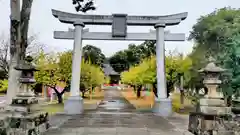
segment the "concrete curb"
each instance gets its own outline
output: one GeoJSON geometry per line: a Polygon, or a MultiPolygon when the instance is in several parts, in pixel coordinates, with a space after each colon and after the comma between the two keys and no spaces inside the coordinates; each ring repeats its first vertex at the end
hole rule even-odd
{"type": "MultiPolygon", "coordinates": [[[[175,127],[176,131],[180,132],[181,133],[183,134],[181,135],[192,135],[194,134],[190,132],[185,128],[179,127],[179,125],[178,125],[166,117],[162,117],[165,119],[173,126],[175,127]]],[[[175,116],[176,117],[186,119],[182,117],[186,117],[179,114],[175,113],[174,112],[172,116],[174,117],[175,116]]],[[[185,126],[184,122],[181,124],[184,124],[185,126]]]]}
{"type": "Polygon", "coordinates": [[[96,107],[97,105],[96,109],[97,109],[99,105],[103,100],[102,100],[98,102],[97,101],[96,107]]]}
{"type": "MultiPolygon", "coordinates": [[[[50,125],[50,127],[46,132],[53,130],[56,130],[57,129],[67,121],[72,118],[70,117],[73,115],[69,115],[64,112],[58,112],[55,114],[53,115],[50,115],[50,117],[54,117],[54,115],[57,116],[58,115],[64,115],[68,118],[66,118],[60,122],[59,121],[57,125],[50,125]]],[[[98,102],[97,103],[95,109],[97,109],[102,100],[98,102]]]]}
{"type": "MultiPolygon", "coordinates": [[[[71,119],[71,116],[69,115],[65,115],[67,117],[63,119],[61,116],[62,119],[60,121],[59,118],[56,120],[59,120],[53,124],[52,125],[50,121],[52,121],[50,120],[49,119],[49,123],[50,127],[44,132],[39,135],[45,135],[49,132],[59,129],[59,127],[63,125],[64,123],[70,119],[71,119]],[[55,124],[56,123],[58,124],[55,124]]],[[[56,113],[55,116],[59,115],[63,115],[65,114],[63,113],[56,113]]],[[[53,116],[54,117],[54,115],[50,115],[49,117],[53,119],[57,119],[56,118],[52,118],[53,116]]]]}

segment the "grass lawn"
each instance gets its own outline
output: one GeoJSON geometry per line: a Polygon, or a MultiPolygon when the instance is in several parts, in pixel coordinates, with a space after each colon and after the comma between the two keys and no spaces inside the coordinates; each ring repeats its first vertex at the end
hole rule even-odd
{"type": "Polygon", "coordinates": [[[0,96],[5,96],[7,94],[5,93],[0,93],[0,96]]]}
{"type": "MultiPolygon", "coordinates": [[[[124,89],[126,90],[122,90],[122,92],[121,92],[124,97],[132,104],[133,104],[136,109],[151,109],[153,105],[154,101],[154,95],[152,92],[149,96],[143,97],[138,99],[136,96],[136,93],[131,89],[124,89]]],[[[140,94],[143,95],[143,92],[140,94]]]]}
{"type": "MultiPolygon", "coordinates": [[[[96,91],[91,97],[91,94],[87,92],[88,93],[84,93],[87,98],[82,99],[84,100],[84,110],[90,110],[95,109],[97,104],[103,99],[104,95],[104,91],[103,90],[99,91],[101,90],[96,90],[96,91]]],[[[54,114],[58,112],[63,112],[64,110],[64,104],[58,104],[57,101],[55,101],[46,105],[42,105],[41,109],[44,111],[48,112],[50,114],[54,114]]],[[[66,100],[69,95],[69,93],[65,93],[64,100],[66,100]]]]}
{"type": "Polygon", "coordinates": [[[189,112],[194,111],[194,106],[191,101],[191,100],[186,99],[188,98],[184,98],[184,103],[182,106],[180,103],[180,93],[172,93],[174,94],[170,97],[172,98],[173,111],[178,113],[185,114],[189,114],[189,112]]]}
{"type": "Polygon", "coordinates": [[[58,112],[63,112],[64,110],[64,104],[52,103],[53,104],[43,105],[41,108],[42,110],[49,113],[50,114],[54,114],[58,112]]]}
{"type": "MultiPolygon", "coordinates": [[[[132,104],[137,108],[135,109],[144,110],[149,110],[153,107],[155,96],[153,92],[150,93],[150,95],[138,99],[136,96],[136,93],[131,89],[126,89],[122,91],[122,95],[132,104]]],[[[187,114],[191,111],[192,111],[193,107],[193,106],[189,100],[185,98],[183,107],[182,105],[181,107],[180,100],[180,93],[174,93],[171,97],[172,99],[173,111],[178,113],[187,114]],[[182,109],[183,108],[185,109],[182,109]]],[[[143,95],[143,92],[140,94],[143,95]]]]}

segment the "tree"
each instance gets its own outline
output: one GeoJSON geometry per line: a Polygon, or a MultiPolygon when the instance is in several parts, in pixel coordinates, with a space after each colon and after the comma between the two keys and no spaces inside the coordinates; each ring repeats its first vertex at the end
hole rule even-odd
{"type": "Polygon", "coordinates": [[[75,8],[78,13],[80,11],[84,13],[90,10],[95,10],[96,8],[94,5],[93,0],[72,0],[72,3],[77,6],[75,8]]]}
{"type": "Polygon", "coordinates": [[[38,70],[35,74],[35,78],[38,84],[41,84],[49,87],[53,89],[55,92],[58,98],[58,103],[63,103],[63,101],[62,96],[67,89],[69,88],[67,87],[66,87],[62,90],[64,91],[59,92],[57,88],[57,84],[61,81],[66,81],[62,79],[68,75],[62,75],[58,64],[57,61],[58,59],[56,54],[48,55],[50,54],[45,54],[42,52],[41,52],[35,61],[36,64],[39,71],[38,70]]]}
{"type": "Polygon", "coordinates": [[[137,96],[138,98],[141,97],[140,92],[142,88],[143,85],[148,84],[152,84],[153,86],[153,90],[156,96],[157,96],[156,91],[157,93],[156,84],[156,57],[154,56],[151,57],[143,59],[141,63],[138,65],[130,67],[128,71],[126,71],[122,72],[121,77],[122,82],[124,83],[131,84],[133,87],[137,92],[137,96]]]}
{"type": "Polygon", "coordinates": [[[142,51],[139,51],[143,54],[142,55],[141,57],[143,58],[147,58],[151,56],[156,54],[156,41],[153,41],[149,40],[151,41],[146,41],[139,45],[139,49],[142,51]]]}
{"type": "MultiPolygon", "coordinates": [[[[157,85],[156,70],[156,56],[152,56],[142,60],[142,62],[138,65],[130,67],[128,71],[126,71],[122,72],[121,77],[122,81],[125,83],[130,84],[136,87],[137,87],[137,96],[140,97],[140,92],[143,85],[148,84],[152,84],[153,88],[153,92],[157,98],[157,88],[156,83],[157,85]]],[[[182,55],[171,54],[167,56],[166,57],[166,69],[167,87],[168,93],[172,90],[174,85],[179,81],[178,75],[182,72],[183,74],[187,72],[191,66],[191,61],[188,57],[184,58],[183,57],[182,55]]]]}
{"type": "Polygon", "coordinates": [[[206,50],[207,55],[212,55],[216,53],[216,52],[220,52],[224,51],[224,44],[218,44],[222,42],[223,42],[232,37],[232,35],[239,33],[240,29],[239,26],[240,18],[239,20],[240,11],[239,9],[225,8],[221,8],[223,9],[218,9],[211,13],[198,19],[198,21],[193,27],[189,37],[189,40],[195,40],[197,44],[196,48],[202,47],[201,48],[206,50]]]}
{"type": "Polygon", "coordinates": [[[0,80],[0,93],[6,93],[8,86],[8,80],[4,79],[6,80],[0,80]]]}
{"type": "Polygon", "coordinates": [[[188,79],[186,80],[185,78],[184,85],[185,88],[196,89],[197,91],[204,87],[203,83],[202,82],[203,79],[199,73],[198,70],[204,67],[207,63],[206,58],[206,53],[205,49],[199,47],[195,47],[192,52],[188,57],[191,59],[192,63],[190,70],[187,73],[188,79]]]}
{"type": "Polygon", "coordinates": [[[111,65],[115,71],[120,72],[124,71],[129,69],[130,66],[133,66],[140,63],[141,61],[142,60],[156,54],[155,50],[155,41],[145,41],[145,42],[139,45],[138,46],[134,44],[130,44],[126,50],[120,51],[114,54],[109,60],[111,65]]]}
{"type": "MultiPolygon", "coordinates": [[[[233,80],[237,82],[238,74],[235,68],[239,67],[235,64],[238,60],[236,49],[237,51],[239,47],[238,45],[237,38],[240,32],[240,19],[239,17],[240,13],[240,9],[227,8],[223,8],[214,11],[208,15],[201,17],[195,25],[194,25],[190,35],[189,40],[195,40],[196,44],[192,53],[190,56],[193,62],[193,71],[192,76],[194,76],[192,80],[198,82],[194,84],[200,84],[201,78],[195,71],[196,71],[206,65],[207,62],[206,57],[213,56],[217,60],[217,64],[222,67],[227,69],[228,73],[228,79],[223,81],[228,82],[228,85],[224,89],[228,91],[223,92],[227,98],[237,91],[238,87],[236,83],[232,83],[233,80]],[[231,67],[230,65],[235,65],[231,67]]],[[[200,86],[203,87],[202,83],[200,86]]]]}
{"type": "Polygon", "coordinates": [[[219,55],[218,59],[221,63],[222,66],[226,69],[227,69],[227,73],[223,74],[222,80],[223,78],[222,91],[226,96],[230,96],[234,95],[235,97],[239,97],[240,95],[240,71],[239,73],[240,63],[240,32],[239,34],[234,36],[230,39],[226,41],[225,45],[226,51],[221,55],[219,55]]]}
{"type": "Polygon", "coordinates": [[[95,65],[102,66],[102,64],[103,64],[105,60],[105,56],[102,52],[101,49],[98,48],[94,46],[90,45],[87,45],[83,47],[83,57],[85,61],[89,61],[93,64],[95,65]]]}
{"type": "MultiPolygon", "coordinates": [[[[72,60],[71,62],[72,56],[72,51],[66,51],[61,53],[55,54],[45,54],[41,52],[35,62],[39,70],[39,71],[36,72],[35,77],[37,81],[37,82],[52,88],[55,92],[58,98],[58,102],[61,103],[63,102],[62,96],[66,91],[70,89],[70,84],[71,80],[72,68],[71,70],[72,64],[72,60]],[[63,91],[59,92],[57,88],[59,81],[62,81],[66,83],[66,85],[63,91]]],[[[84,96],[86,91],[96,87],[97,86],[98,86],[104,82],[104,75],[100,67],[96,65],[91,64],[91,62],[85,61],[84,62],[84,58],[81,65],[81,68],[80,90],[82,92],[83,98],[84,96]]]]}
{"type": "Polygon", "coordinates": [[[92,90],[96,87],[104,83],[104,74],[99,66],[94,65],[87,61],[82,61],[81,72],[81,77],[80,82],[81,86],[80,87],[83,97],[84,97],[86,91],[88,90],[92,90]]]}
{"type": "Polygon", "coordinates": [[[1,75],[1,79],[9,78],[8,77],[8,73],[9,65],[8,58],[9,54],[8,56],[9,52],[9,45],[10,45],[8,41],[2,36],[1,38],[0,49],[0,63],[1,75]]]}
{"type": "Polygon", "coordinates": [[[113,56],[109,58],[109,62],[110,64],[116,72],[121,72],[128,69],[129,68],[129,64],[127,60],[127,57],[126,52],[122,51],[118,51],[120,52],[116,52],[113,56]]]}
{"type": "MultiPolygon", "coordinates": [[[[7,102],[10,103],[12,98],[15,96],[16,92],[15,92],[19,87],[18,83],[18,79],[20,76],[20,71],[15,70],[14,67],[16,67],[18,63],[23,62],[25,57],[26,49],[28,46],[28,30],[31,11],[33,0],[10,0],[10,8],[11,12],[10,23],[10,58],[9,71],[9,75],[8,79],[11,84],[8,88],[7,95],[7,102]]],[[[83,0],[73,0],[73,4],[77,4],[76,10],[79,11],[83,12],[87,12],[89,10],[94,10],[95,8],[92,1],[89,1],[84,4],[80,4],[85,1],[83,0]]]]}
{"type": "MultiPolygon", "coordinates": [[[[104,79],[104,75],[99,66],[97,65],[92,64],[91,61],[85,61],[84,58],[81,64],[81,69],[80,88],[81,93],[82,91],[83,98],[84,96],[86,91],[93,87],[93,88],[103,83],[104,79]]],[[[61,79],[66,81],[68,82],[70,82],[66,85],[70,87],[70,84],[72,71],[71,66],[72,68],[72,61],[68,61],[72,59],[72,51],[65,51],[67,52],[60,53],[59,56],[59,63],[58,61],[59,69],[59,74],[61,79]]]]}
{"type": "MultiPolygon", "coordinates": [[[[8,78],[9,67],[9,63],[10,51],[9,53],[10,46],[10,42],[3,34],[0,38],[0,69],[2,70],[1,77],[1,78],[6,79],[8,78]]],[[[44,49],[44,45],[40,43],[37,42],[37,37],[36,35],[32,35],[28,37],[28,47],[26,49],[26,54],[34,57],[37,56],[40,51],[44,49]]]]}
{"type": "Polygon", "coordinates": [[[24,61],[25,53],[26,53],[26,49],[28,45],[28,30],[30,17],[32,4],[33,0],[22,0],[24,1],[16,0],[10,0],[11,17],[10,18],[10,58],[9,71],[9,75],[8,80],[11,85],[9,85],[7,92],[7,103],[10,103],[12,98],[16,95],[16,91],[19,87],[18,82],[19,84],[18,79],[20,76],[20,71],[15,70],[15,68],[19,63],[24,61]],[[20,7],[21,3],[22,5],[21,9],[20,7]]]}

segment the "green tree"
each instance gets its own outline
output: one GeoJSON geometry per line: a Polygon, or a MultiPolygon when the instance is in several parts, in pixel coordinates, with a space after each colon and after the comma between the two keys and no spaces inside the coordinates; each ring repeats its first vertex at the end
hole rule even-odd
{"type": "Polygon", "coordinates": [[[184,87],[189,89],[196,89],[197,91],[205,86],[203,85],[202,81],[203,77],[199,74],[198,70],[202,68],[207,65],[206,56],[206,52],[204,48],[198,47],[196,46],[193,50],[191,54],[188,56],[191,60],[192,61],[192,65],[190,69],[187,73],[188,79],[184,79],[185,81],[185,85],[184,87]]]}
{"type": "Polygon", "coordinates": [[[153,57],[143,59],[141,63],[139,65],[130,67],[128,71],[126,71],[122,72],[121,77],[122,82],[127,84],[131,84],[137,92],[137,97],[139,98],[141,96],[140,93],[141,90],[143,85],[148,84],[153,84],[151,83],[155,82],[156,74],[156,63],[154,55],[153,57]]]}
{"type": "Polygon", "coordinates": [[[91,61],[91,63],[95,65],[102,66],[103,62],[104,64],[105,59],[106,59],[104,54],[102,53],[101,49],[91,45],[87,45],[83,47],[83,57],[85,61],[91,61]]]}
{"type": "Polygon", "coordinates": [[[240,20],[239,16],[240,14],[240,10],[238,9],[227,8],[224,8],[216,10],[215,11],[209,14],[198,19],[198,22],[194,25],[188,40],[195,40],[197,44],[196,48],[201,47],[201,48],[206,50],[207,55],[212,55],[216,53],[217,52],[223,52],[225,47],[224,48],[224,44],[221,44],[234,35],[239,33],[240,31],[240,20]]]}
{"type": "Polygon", "coordinates": [[[68,50],[70,51],[61,52],[63,53],[58,53],[59,62],[58,60],[59,72],[60,78],[66,82],[67,82],[67,86],[69,87],[71,81],[72,65],[72,51],[68,50]]]}
{"type": "MultiPolygon", "coordinates": [[[[37,64],[38,68],[40,71],[36,72],[35,76],[38,83],[41,83],[50,87],[55,90],[56,93],[58,97],[59,103],[62,103],[62,96],[66,90],[69,90],[70,86],[72,70],[72,60],[71,62],[72,56],[72,51],[67,51],[60,53],[51,55],[42,53],[40,53],[35,63],[37,64]],[[59,81],[63,81],[66,83],[66,87],[64,89],[61,93],[58,92],[56,86],[57,85],[59,81]]],[[[91,88],[93,88],[100,85],[104,82],[104,74],[99,66],[93,64],[89,61],[85,61],[84,58],[81,65],[81,77],[80,88],[83,96],[84,98],[84,93],[91,88]]]]}
{"type": "Polygon", "coordinates": [[[204,86],[200,83],[202,79],[196,71],[201,68],[205,66],[207,62],[207,57],[212,56],[217,60],[217,64],[222,67],[227,69],[227,78],[229,79],[224,78],[224,86],[223,90],[226,97],[229,97],[237,91],[239,91],[236,82],[239,83],[237,70],[238,66],[236,64],[238,61],[237,52],[235,52],[239,49],[238,42],[238,36],[240,32],[240,10],[231,8],[222,8],[215,11],[205,16],[202,16],[195,25],[194,25],[190,35],[189,40],[195,40],[196,44],[191,55],[190,56],[193,62],[192,71],[192,78],[190,82],[192,83],[198,84],[199,88],[204,86]]]}
{"type": "Polygon", "coordinates": [[[36,64],[39,71],[38,70],[35,74],[35,78],[37,82],[38,83],[49,87],[53,89],[55,92],[58,98],[58,103],[63,103],[63,99],[62,96],[67,89],[69,87],[65,87],[63,91],[61,92],[58,91],[57,86],[58,82],[64,80],[65,82],[64,77],[67,78],[61,74],[59,65],[57,61],[58,59],[56,54],[45,54],[42,52],[41,52],[35,61],[36,64]]]}
{"type": "MultiPolygon", "coordinates": [[[[121,77],[123,83],[131,84],[135,88],[137,88],[137,96],[140,97],[140,92],[143,85],[148,84],[152,84],[153,88],[153,92],[155,93],[155,96],[157,96],[157,88],[156,83],[157,85],[156,70],[156,56],[152,56],[142,60],[140,64],[130,67],[128,71],[126,71],[122,72],[121,77]]],[[[182,55],[177,54],[171,54],[166,57],[166,71],[167,83],[167,87],[168,93],[172,90],[174,85],[179,82],[179,78],[178,76],[180,73],[185,74],[188,78],[187,73],[188,71],[191,66],[191,61],[188,57],[184,58],[183,57],[182,55]]]]}
{"type": "Polygon", "coordinates": [[[7,92],[8,84],[8,80],[4,79],[5,80],[0,80],[0,93],[6,93],[7,92]]]}
{"type": "Polygon", "coordinates": [[[133,66],[137,64],[141,63],[141,61],[145,58],[147,58],[153,55],[155,55],[155,41],[146,41],[139,45],[131,44],[130,44],[126,50],[120,51],[116,53],[111,57],[109,59],[111,65],[115,71],[120,72],[127,70],[131,67],[129,66],[133,66]]]}
{"type": "Polygon", "coordinates": [[[113,56],[109,58],[109,61],[111,65],[116,72],[121,72],[128,69],[129,67],[129,63],[127,59],[127,55],[125,51],[118,51],[120,52],[116,52],[113,56]]]}
{"type": "Polygon", "coordinates": [[[220,55],[219,54],[218,60],[225,69],[227,69],[227,71],[223,76],[222,92],[226,95],[228,96],[235,95],[235,97],[239,97],[240,95],[240,71],[239,73],[240,65],[240,32],[239,34],[232,37],[232,38],[227,40],[225,44],[226,52],[220,55]]]}
{"type": "MultiPolygon", "coordinates": [[[[104,81],[104,75],[99,65],[92,64],[92,61],[84,60],[83,58],[81,68],[81,82],[85,84],[86,87],[90,87],[90,85],[96,86],[104,82],[101,81],[104,81]]],[[[67,52],[60,53],[59,56],[59,63],[58,61],[59,68],[59,72],[61,76],[62,80],[64,80],[70,82],[71,78],[71,76],[72,68],[71,70],[72,64],[72,60],[71,62],[72,56],[72,51],[65,51],[67,52]]]]}

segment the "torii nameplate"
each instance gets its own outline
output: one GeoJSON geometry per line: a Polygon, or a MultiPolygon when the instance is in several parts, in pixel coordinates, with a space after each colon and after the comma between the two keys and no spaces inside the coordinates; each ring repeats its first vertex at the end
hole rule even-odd
{"type": "Polygon", "coordinates": [[[127,31],[127,14],[113,14],[113,18],[112,29],[112,37],[126,37],[127,31]]]}

